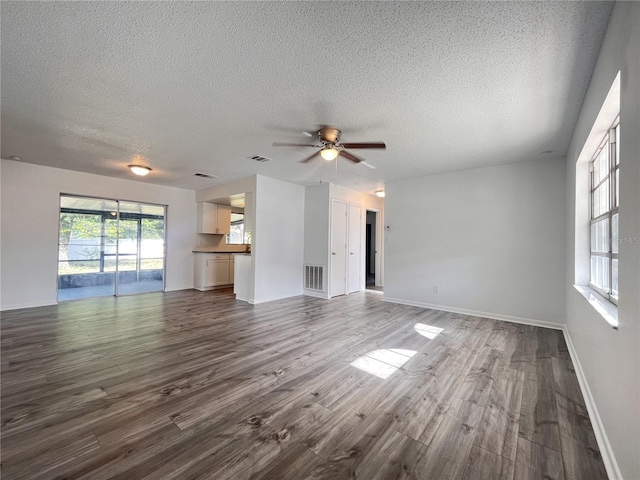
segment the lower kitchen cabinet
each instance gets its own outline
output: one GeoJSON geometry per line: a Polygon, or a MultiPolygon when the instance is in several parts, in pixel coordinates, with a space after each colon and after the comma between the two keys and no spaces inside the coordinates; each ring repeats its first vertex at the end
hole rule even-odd
{"type": "Polygon", "coordinates": [[[227,253],[194,253],[194,288],[201,291],[210,290],[216,287],[224,286],[233,284],[233,271],[234,265],[233,258],[233,254],[227,253]]]}

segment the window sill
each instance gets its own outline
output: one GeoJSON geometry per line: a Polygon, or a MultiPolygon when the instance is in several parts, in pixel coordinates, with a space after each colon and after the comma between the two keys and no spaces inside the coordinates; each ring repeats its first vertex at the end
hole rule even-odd
{"type": "Polygon", "coordinates": [[[618,328],[618,311],[617,306],[605,299],[588,287],[578,285],[574,285],[574,287],[589,303],[616,331],[618,328]]]}

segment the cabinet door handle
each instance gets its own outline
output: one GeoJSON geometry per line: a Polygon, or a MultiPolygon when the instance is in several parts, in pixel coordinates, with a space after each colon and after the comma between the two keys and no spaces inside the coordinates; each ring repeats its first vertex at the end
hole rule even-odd
{"type": "Polygon", "coordinates": [[[350,255],[354,255],[354,252],[350,252],[350,255]]]}
{"type": "Polygon", "coordinates": [[[337,254],[335,252],[331,252],[333,253],[331,254],[335,256],[337,254]]]}

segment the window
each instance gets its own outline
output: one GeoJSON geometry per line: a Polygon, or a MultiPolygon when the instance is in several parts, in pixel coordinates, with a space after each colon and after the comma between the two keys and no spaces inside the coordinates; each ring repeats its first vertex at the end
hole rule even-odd
{"type": "Polygon", "coordinates": [[[590,163],[590,287],[612,302],[617,304],[618,296],[618,230],[619,216],[618,212],[619,200],[619,149],[620,127],[619,117],[606,133],[590,163]]]}
{"type": "Polygon", "coordinates": [[[226,244],[243,244],[248,242],[245,242],[244,221],[244,213],[235,213],[231,212],[231,221],[230,232],[227,236],[226,244]]]}

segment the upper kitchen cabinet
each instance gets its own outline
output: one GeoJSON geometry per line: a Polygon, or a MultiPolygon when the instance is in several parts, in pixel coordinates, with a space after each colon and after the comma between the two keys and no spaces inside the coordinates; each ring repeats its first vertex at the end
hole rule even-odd
{"type": "Polygon", "coordinates": [[[231,213],[231,207],[226,205],[221,205],[204,202],[199,202],[197,205],[197,233],[206,234],[221,234],[225,235],[230,233],[231,213]]]}

